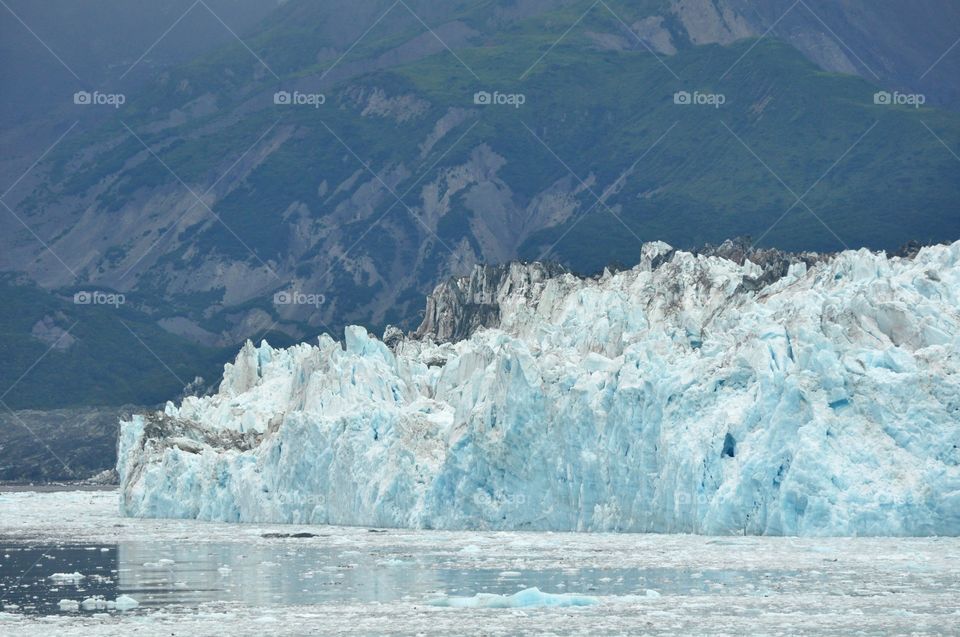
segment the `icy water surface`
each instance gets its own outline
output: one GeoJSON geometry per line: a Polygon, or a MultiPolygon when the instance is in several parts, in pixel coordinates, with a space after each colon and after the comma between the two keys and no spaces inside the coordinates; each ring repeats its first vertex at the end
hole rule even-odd
{"type": "Polygon", "coordinates": [[[960,634],[960,542],[955,538],[821,539],[605,534],[467,533],[273,525],[234,525],[183,520],[133,520],[117,516],[116,493],[0,493],[0,635],[56,634],[60,637],[91,634],[337,634],[355,635],[542,634],[960,634]],[[531,586],[552,594],[576,595],[593,603],[587,607],[444,608],[434,602],[483,594],[510,595],[531,586]],[[140,602],[133,610],[63,610],[60,600],[80,601],[98,595],[109,601],[126,594],[140,602]],[[50,579],[53,574],[77,572],[84,578],[67,582],[50,579]]]}
{"type": "Polygon", "coordinates": [[[0,546],[3,555],[0,602],[27,614],[70,613],[59,608],[61,599],[81,601],[97,594],[111,600],[124,593],[140,601],[142,611],[167,607],[198,607],[206,602],[238,602],[251,606],[364,603],[384,603],[407,599],[428,600],[443,596],[470,596],[480,593],[508,595],[533,586],[551,593],[577,592],[597,596],[645,595],[648,589],[664,595],[711,595],[718,591],[746,595],[757,595],[816,587],[829,587],[831,583],[821,574],[807,574],[798,571],[698,570],[671,568],[590,568],[501,570],[467,562],[463,564],[434,555],[421,556],[380,550],[362,551],[340,548],[298,547],[296,537],[280,544],[217,543],[165,545],[153,542],[126,542],[115,545],[28,544],[0,546]],[[80,573],[84,578],[61,583],[52,578],[62,573],[80,573]]]}

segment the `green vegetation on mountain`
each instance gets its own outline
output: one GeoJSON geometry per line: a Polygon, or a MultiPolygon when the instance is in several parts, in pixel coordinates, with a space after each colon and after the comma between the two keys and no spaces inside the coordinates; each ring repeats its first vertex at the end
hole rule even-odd
{"type": "Polygon", "coordinates": [[[163,330],[147,315],[132,308],[132,302],[117,306],[73,303],[73,289],[52,294],[4,275],[0,284],[0,355],[5,363],[0,368],[0,387],[4,388],[3,402],[12,409],[61,407],[79,405],[159,404],[178,395],[199,375],[215,383],[223,364],[233,352],[196,345],[163,330]]]}
{"type": "MultiPolygon", "coordinates": [[[[611,3],[620,19],[598,5],[585,1],[532,17],[498,22],[491,17],[511,2],[459,2],[434,29],[466,34],[451,54],[399,5],[340,60],[352,42],[332,42],[329,10],[319,3],[291,2],[278,9],[245,42],[282,77],[279,81],[238,42],[166,73],[101,126],[71,135],[47,159],[48,181],[19,207],[37,220],[54,207],[79,201],[99,214],[164,222],[147,270],[135,273],[136,289],[123,309],[76,307],[42,291],[6,283],[1,292],[12,299],[1,315],[8,375],[13,382],[47,346],[36,339],[20,342],[38,320],[57,311],[79,319],[76,346],[51,353],[17,388],[18,405],[159,401],[178,392],[175,379],[115,319],[123,318],[184,379],[211,374],[226,352],[194,345],[157,327],[157,318],[184,317],[215,335],[229,333],[244,316],[261,311],[284,323],[271,337],[295,327],[304,337],[352,323],[414,325],[424,291],[469,261],[548,258],[584,273],[639,259],[639,241],[663,240],[682,248],[748,234],[764,245],[796,250],[893,249],[908,240],[953,240],[960,237],[960,164],[948,149],[960,138],[960,113],[873,104],[877,87],[858,77],[824,72],[794,48],[773,38],[695,47],[673,19],[663,23],[678,51],[655,56],[623,27],[665,10],[668,2],[611,3]],[[200,195],[226,174],[209,213],[182,220],[161,205],[135,207],[158,193],[187,193],[170,171],[200,195]],[[215,275],[237,264],[255,270],[263,261],[279,273],[273,289],[247,292],[239,275],[227,284],[215,275]],[[283,314],[272,302],[273,291],[297,286],[326,295],[324,307],[283,314]],[[319,107],[274,105],[274,90],[324,92],[327,102],[319,107]],[[522,107],[473,104],[475,91],[524,94],[522,107]],[[722,106],[673,103],[677,91],[725,96],[722,106]],[[247,153],[257,157],[254,169],[232,184],[234,163],[247,153]],[[55,397],[43,388],[64,386],[55,397]],[[444,117],[452,122],[434,137],[444,117]]],[[[87,275],[123,274],[140,251],[141,235],[104,239],[103,258],[87,275]]]]}

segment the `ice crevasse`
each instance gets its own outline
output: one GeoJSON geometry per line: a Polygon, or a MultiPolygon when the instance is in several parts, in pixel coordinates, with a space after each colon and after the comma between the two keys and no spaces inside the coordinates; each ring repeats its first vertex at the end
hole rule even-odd
{"type": "Polygon", "coordinates": [[[317,343],[281,349],[247,343],[226,369],[218,392],[122,422],[119,461],[122,512],[131,516],[425,528],[799,535],[959,535],[960,527],[960,247],[959,243],[924,248],[912,257],[892,257],[863,250],[782,262],[778,273],[753,260],[677,251],[662,243],[646,244],[636,268],[586,279],[536,264],[511,264],[438,288],[427,307],[439,323],[476,319],[478,308],[490,310],[466,337],[449,343],[429,336],[376,339],[359,326],[347,327],[343,344],[324,334],[317,343]],[[438,309],[444,298],[466,291],[469,302],[438,309]]]}

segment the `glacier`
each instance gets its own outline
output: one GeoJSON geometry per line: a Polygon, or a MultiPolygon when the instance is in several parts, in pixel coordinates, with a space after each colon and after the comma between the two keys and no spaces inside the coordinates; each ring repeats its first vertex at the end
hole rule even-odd
{"type": "Polygon", "coordinates": [[[127,516],[470,530],[608,531],[706,534],[960,536],[960,243],[925,247],[903,258],[862,250],[774,259],[763,251],[685,252],[656,241],[644,245],[636,268],[582,278],[538,263],[476,268],[471,276],[441,284],[429,299],[424,325],[410,336],[390,327],[380,340],[359,326],[346,327],[343,345],[328,335],[283,350],[248,342],[224,371],[219,391],[122,422],[119,449],[121,512],[127,516]]]}

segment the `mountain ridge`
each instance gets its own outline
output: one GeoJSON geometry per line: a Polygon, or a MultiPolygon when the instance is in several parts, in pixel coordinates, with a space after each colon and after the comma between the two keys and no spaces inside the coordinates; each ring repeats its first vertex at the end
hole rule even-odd
{"type": "MultiPolygon", "coordinates": [[[[641,241],[661,239],[685,249],[749,232],[766,248],[838,250],[847,245],[892,249],[905,239],[950,240],[960,236],[960,216],[955,214],[960,170],[942,143],[960,132],[960,117],[949,111],[874,105],[875,83],[816,67],[795,41],[824,15],[844,39],[860,4],[829,12],[817,2],[796,5],[766,37],[756,40],[789,5],[774,1],[756,15],[735,2],[703,3],[650,1],[627,7],[533,0],[514,3],[397,4],[364,2],[358,14],[301,2],[287,3],[244,38],[251,50],[237,43],[164,72],[93,128],[82,122],[15,188],[7,202],[29,229],[10,214],[0,219],[0,267],[20,273],[61,299],[91,289],[123,294],[139,320],[127,323],[153,350],[154,337],[142,331],[150,323],[182,342],[160,358],[182,378],[180,352],[199,342],[205,363],[248,338],[300,340],[320,330],[337,333],[350,322],[415,330],[422,297],[447,275],[468,273],[474,264],[547,259],[577,271],[597,271],[609,262],[635,263],[641,241]],[[273,104],[275,91],[323,91],[326,102],[318,108],[273,104]],[[673,104],[677,91],[724,92],[722,109],[673,104]],[[522,108],[473,104],[479,90],[526,95],[522,108]],[[275,303],[293,292],[323,303],[275,303]]],[[[41,336],[71,327],[49,311],[32,318],[41,336]]],[[[894,36],[869,46],[891,47],[902,39],[894,36]]],[[[46,341],[24,334],[31,348],[46,341]]],[[[59,362],[59,350],[39,367],[59,362]]],[[[952,25],[951,12],[937,29],[952,25]]]]}

